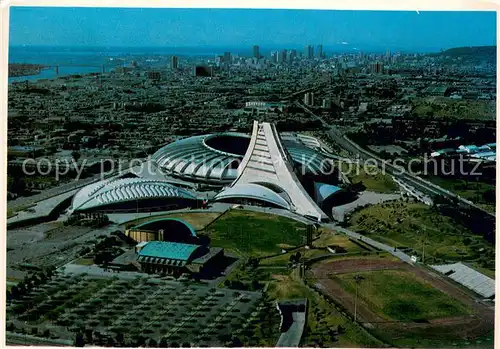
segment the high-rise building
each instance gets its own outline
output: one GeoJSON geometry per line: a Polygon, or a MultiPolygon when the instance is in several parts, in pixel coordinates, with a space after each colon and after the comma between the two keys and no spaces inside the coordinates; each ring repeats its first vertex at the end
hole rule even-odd
{"type": "Polygon", "coordinates": [[[213,71],[212,67],[204,65],[198,65],[200,66],[195,66],[193,70],[193,75],[196,77],[212,77],[213,75],[213,71]]]}
{"type": "Polygon", "coordinates": [[[322,104],[322,108],[325,109],[330,109],[331,107],[331,101],[328,99],[323,99],[322,104]]]}
{"type": "Polygon", "coordinates": [[[379,74],[383,73],[383,68],[382,64],[377,62],[378,63],[372,63],[370,66],[370,73],[373,74],[379,74]]]}
{"type": "Polygon", "coordinates": [[[323,59],[323,47],[321,44],[317,46],[317,57],[321,59],[322,57],[323,59]]]}
{"type": "Polygon", "coordinates": [[[226,63],[230,63],[231,61],[231,53],[229,52],[224,52],[223,61],[226,63]]]}
{"type": "Polygon", "coordinates": [[[260,58],[259,46],[255,45],[253,47],[253,57],[258,58],[260,58]]]}
{"type": "Polygon", "coordinates": [[[222,64],[224,60],[224,56],[218,55],[216,55],[215,59],[215,63],[216,67],[221,67],[222,64]]]}
{"type": "Polygon", "coordinates": [[[277,62],[282,64],[285,63],[286,63],[287,53],[287,51],[285,50],[281,50],[283,51],[280,51],[277,58],[278,60],[277,62]]]}
{"type": "Polygon", "coordinates": [[[314,50],[312,46],[310,45],[309,45],[305,47],[305,51],[304,54],[307,59],[312,59],[314,56],[314,50]]]}
{"type": "Polygon", "coordinates": [[[172,56],[171,59],[171,69],[177,69],[178,67],[178,57],[176,56],[172,56]]]}
{"type": "Polygon", "coordinates": [[[310,92],[304,94],[304,104],[308,106],[313,106],[314,104],[314,93],[310,92]]]}
{"type": "Polygon", "coordinates": [[[158,81],[162,80],[162,76],[161,72],[157,71],[148,71],[147,74],[148,79],[156,81],[158,81]]]}
{"type": "Polygon", "coordinates": [[[273,51],[271,54],[271,62],[273,63],[277,63],[278,61],[279,51],[273,51]]]}
{"type": "Polygon", "coordinates": [[[294,49],[293,48],[290,52],[290,56],[289,54],[290,57],[289,62],[292,62],[297,56],[297,51],[294,49]]]}

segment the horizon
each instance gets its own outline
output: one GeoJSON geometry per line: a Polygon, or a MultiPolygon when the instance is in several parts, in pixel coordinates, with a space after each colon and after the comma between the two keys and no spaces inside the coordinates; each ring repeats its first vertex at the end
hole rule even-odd
{"type": "MultiPolygon", "coordinates": [[[[113,51],[126,49],[131,51],[146,50],[152,50],[144,53],[158,53],[153,50],[187,50],[216,51],[235,51],[238,53],[245,51],[251,52],[252,46],[238,45],[176,45],[168,46],[164,45],[152,46],[137,46],[117,45],[113,46],[109,45],[102,45],[98,46],[94,45],[25,45],[8,45],[9,49],[38,49],[83,50],[98,51],[111,50],[113,51]]],[[[342,53],[353,53],[362,52],[370,54],[384,53],[388,50],[394,53],[402,53],[400,54],[410,53],[431,54],[459,48],[486,47],[497,47],[497,45],[472,45],[437,48],[417,48],[412,50],[387,47],[375,47],[357,48],[350,45],[341,45],[343,44],[332,45],[316,44],[309,44],[314,47],[318,45],[322,45],[324,52],[335,54],[342,53]]],[[[270,45],[260,45],[256,44],[262,52],[270,52],[279,49],[296,49],[300,52],[306,45],[296,44],[285,45],[285,44],[269,46],[270,45]]]]}

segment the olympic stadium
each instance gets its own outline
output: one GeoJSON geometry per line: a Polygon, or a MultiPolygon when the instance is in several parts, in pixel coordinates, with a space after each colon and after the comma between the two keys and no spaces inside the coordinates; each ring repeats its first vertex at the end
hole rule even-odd
{"type": "MultiPolygon", "coordinates": [[[[222,185],[231,183],[236,179],[238,167],[248,149],[251,139],[249,135],[238,133],[222,133],[220,134],[212,134],[190,137],[167,145],[158,150],[152,157],[154,164],[165,173],[175,178],[201,183],[216,185],[222,185]]],[[[301,135],[285,134],[282,138],[282,142],[296,167],[296,171],[305,175],[320,175],[324,173],[332,174],[333,170],[327,157],[324,153],[317,150],[319,143],[310,143],[314,138],[301,135]]]]}
{"type": "Polygon", "coordinates": [[[232,132],[191,136],[169,144],[162,147],[153,154],[149,161],[149,166],[143,166],[141,171],[132,171],[125,176],[113,178],[90,185],[80,190],[74,197],[69,212],[88,212],[92,211],[107,212],[136,212],[163,211],[191,207],[199,207],[202,200],[273,207],[288,210],[307,217],[323,221],[329,219],[320,206],[332,202],[331,197],[339,196],[343,191],[339,186],[341,182],[338,170],[334,165],[331,155],[325,152],[314,137],[291,133],[278,134],[273,124],[255,122],[251,135],[232,132]],[[201,187],[209,188],[211,195],[200,192],[201,187]],[[154,169],[153,177],[145,168],[154,169]]]}

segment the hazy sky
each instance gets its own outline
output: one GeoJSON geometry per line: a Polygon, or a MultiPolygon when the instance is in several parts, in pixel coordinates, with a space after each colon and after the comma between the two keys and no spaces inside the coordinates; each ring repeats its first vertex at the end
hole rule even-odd
{"type": "Polygon", "coordinates": [[[54,8],[12,7],[10,17],[10,45],[17,45],[152,46],[188,46],[209,45],[246,46],[255,44],[269,47],[275,45],[294,45],[298,47],[308,44],[338,45],[344,42],[351,46],[408,49],[447,48],[459,46],[496,45],[496,14],[492,12],[426,12],[358,11],[270,10],[184,9],[130,9],[96,8],[54,8]]]}

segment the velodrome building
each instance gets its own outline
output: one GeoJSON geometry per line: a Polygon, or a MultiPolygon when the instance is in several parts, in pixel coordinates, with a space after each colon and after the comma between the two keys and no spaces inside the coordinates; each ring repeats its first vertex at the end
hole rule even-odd
{"type": "Polygon", "coordinates": [[[160,148],[151,158],[141,171],[129,173],[126,178],[114,178],[89,185],[78,192],[73,199],[70,211],[127,212],[162,210],[189,207],[199,207],[203,193],[196,193],[199,186],[204,186],[215,192],[214,201],[266,206],[284,209],[315,220],[329,220],[327,216],[320,207],[322,203],[328,201],[324,193],[328,192],[333,195],[342,190],[323,190],[318,195],[317,185],[337,185],[340,179],[330,155],[323,151],[318,141],[313,137],[290,133],[279,134],[273,124],[254,121],[251,135],[232,132],[194,136],[177,141],[160,148]],[[152,177],[146,170],[152,168],[156,173],[152,177]]]}

